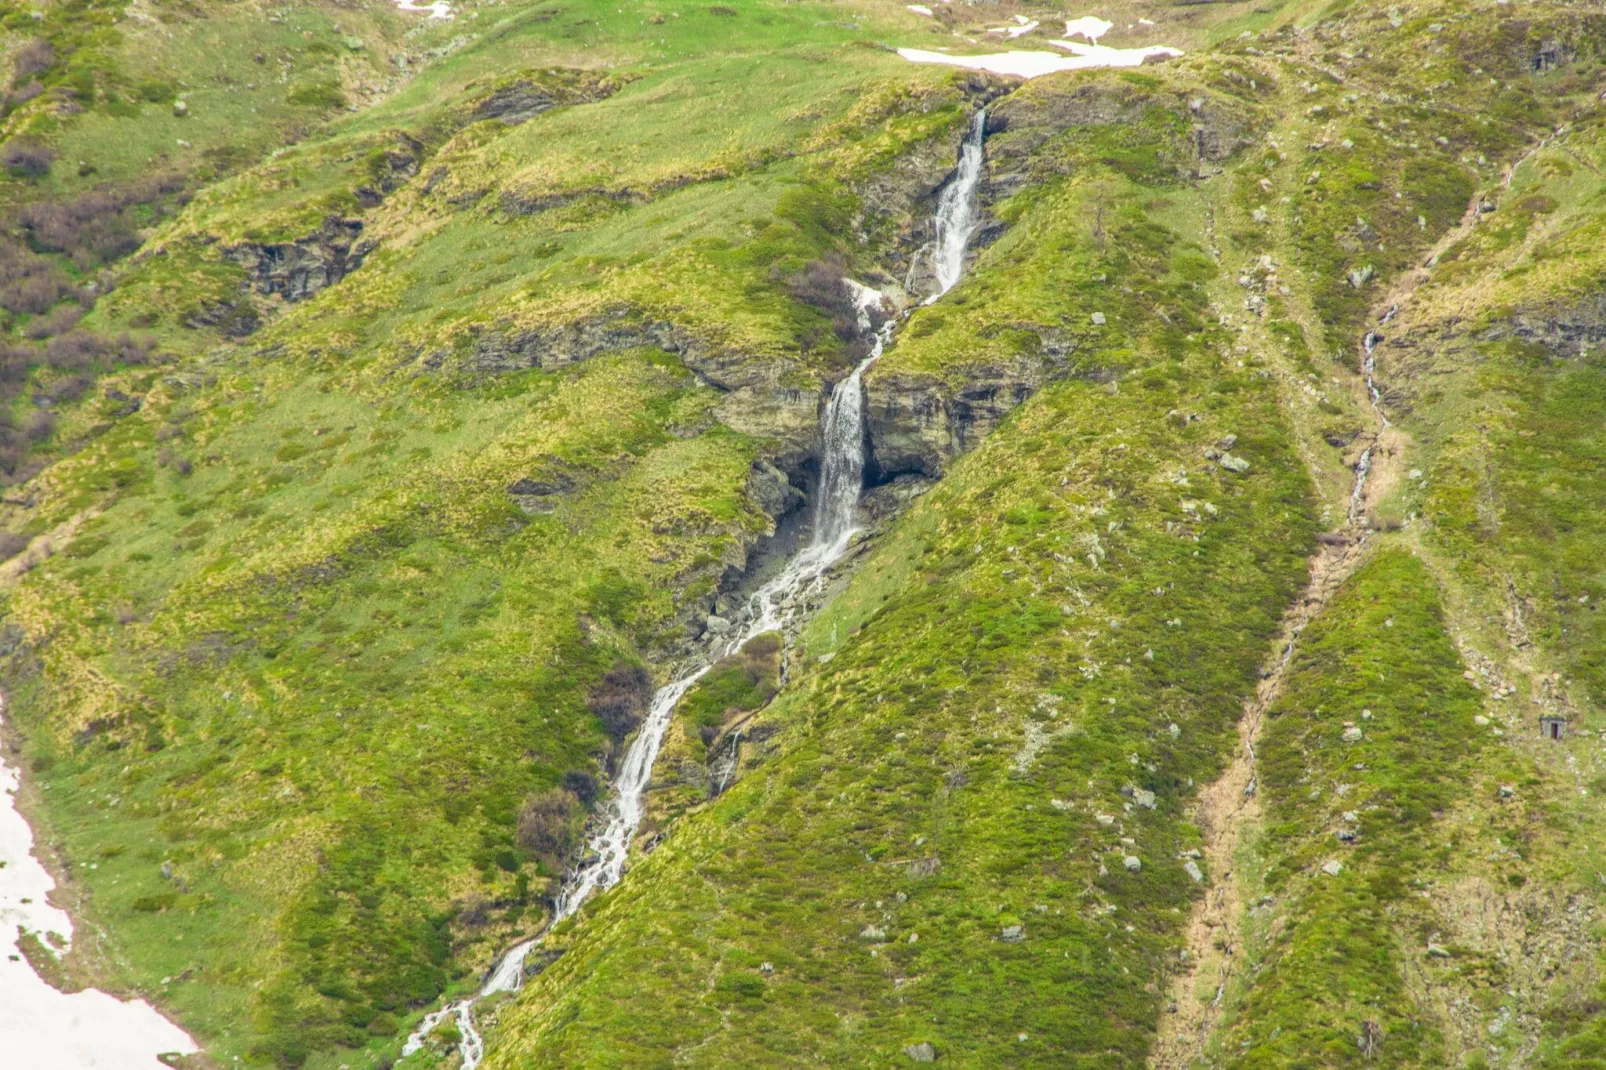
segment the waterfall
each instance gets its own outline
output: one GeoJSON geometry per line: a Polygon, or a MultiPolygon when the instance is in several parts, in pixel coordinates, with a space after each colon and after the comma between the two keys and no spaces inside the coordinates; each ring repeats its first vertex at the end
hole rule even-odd
{"type": "MultiPolygon", "coordinates": [[[[551,925],[572,916],[594,893],[609,888],[623,876],[631,843],[640,825],[653,766],[679,701],[714,664],[763,633],[791,628],[805,615],[811,598],[824,588],[830,568],[845,554],[858,528],[858,504],[862,493],[866,443],[863,375],[881,356],[898,322],[891,319],[875,330],[873,314],[884,307],[884,294],[850,280],[844,280],[854,297],[861,331],[874,332],[871,351],[848,376],[835,384],[821,421],[821,469],[811,540],[747,599],[730,632],[714,639],[692,669],[657,691],[619,769],[601,828],[591,839],[584,860],[569,874],[557,898],[551,925]]],[[[957,281],[964,267],[965,248],[976,224],[976,187],[980,179],[985,115],[979,111],[962,146],[955,176],[939,197],[937,267],[943,293],[957,281]]],[[[461,1031],[462,1070],[475,1070],[483,1058],[484,1045],[472,1019],[473,1000],[521,987],[525,960],[540,939],[536,936],[509,949],[474,996],[443,1007],[426,1016],[402,1049],[403,1057],[416,1052],[439,1023],[453,1017],[461,1031]]]]}
{"type": "Polygon", "coordinates": [[[978,222],[977,190],[984,160],[983,142],[985,134],[986,112],[981,108],[974,116],[970,129],[962,143],[959,161],[952,179],[940,193],[935,217],[936,235],[933,264],[939,288],[927,303],[944,294],[958,282],[963,273],[965,253],[978,222]]]}

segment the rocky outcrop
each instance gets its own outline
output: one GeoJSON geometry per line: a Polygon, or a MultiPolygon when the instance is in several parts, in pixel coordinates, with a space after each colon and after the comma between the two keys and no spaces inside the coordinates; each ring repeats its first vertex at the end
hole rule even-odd
{"type": "Polygon", "coordinates": [[[263,295],[276,294],[291,302],[306,299],[339,281],[361,264],[371,247],[359,241],[363,228],[362,220],[330,216],[313,235],[287,242],[245,242],[224,248],[224,257],[247,270],[249,288],[263,295]]]}
{"type": "Polygon", "coordinates": [[[607,98],[617,91],[621,83],[613,79],[598,76],[595,72],[567,69],[550,70],[529,72],[497,85],[473,105],[469,115],[471,121],[496,120],[510,126],[521,124],[552,108],[565,105],[596,102],[607,98]]]}
{"type": "Polygon", "coordinates": [[[416,176],[426,152],[424,145],[416,139],[402,132],[393,132],[393,143],[370,156],[368,166],[370,181],[355,188],[354,195],[363,208],[377,207],[385,197],[416,176]]]}
{"type": "MultiPolygon", "coordinates": [[[[772,459],[788,472],[798,473],[812,451],[821,399],[818,389],[796,381],[793,364],[784,358],[761,358],[713,344],[681,326],[623,305],[570,323],[516,330],[506,326],[482,328],[476,334],[462,369],[472,375],[494,374],[536,368],[552,371],[612,352],[649,346],[676,355],[702,382],[725,393],[718,412],[718,419],[736,431],[771,440],[776,444],[772,459]]],[[[425,359],[425,367],[437,368],[446,362],[447,352],[439,351],[425,359]]]]}
{"type": "Polygon", "coordinates": [[[1220,163],[1250,142],[1254,134],[1254,112],[1227,96],[1202,91],[1186,94],[1137,86],[1112,72],[1074,81],[1040,80],[1001,100],[988,114],[990,179],[998,196],[1008,195],[1031,183],[1065,171],[1075,156],[1044,150],[1051,140],[1073,130],[1118,125],[1136,125],[1147,121],[1157,109],[1171,114],[1169,163],[1181,177],[1199,177],[1209,164],[1220,163]]]}
{"type": "Polygon", "coordinates": [[[1485,339],[1494,340],[1513,338],[1543,347],[1557,358],[1566,359],[1575,358],[1588,349],[1595,349],[1606,343],[1606,294],[1595,293],[1569,305],[1515,310],[1509,318],[1492,324],[1481,334],[1485,339]]]}
{"type": "MultiPolygon", "coordinates": [[[[941,476],[949,461],[970,449],[987,436],[1012,409],[1029,398],[1045,384],[1066,376],[1077,342],[1062,329],[1014,325],[1039,335],[1038,353],[1012,361],[966,366],[962,379],[923,372],[872,370],[866,379],[866,418],[870,449],[866,474],[872,483],[884,483],[900,475],[917,474],[933,480],[941,476]]],[[[1096,373],[1094,377],[1103,380],[1109,373],[1096,373]]]]}

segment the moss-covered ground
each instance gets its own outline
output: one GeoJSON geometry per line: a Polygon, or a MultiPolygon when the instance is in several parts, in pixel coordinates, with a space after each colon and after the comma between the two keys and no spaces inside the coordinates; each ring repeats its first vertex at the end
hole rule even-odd
{"type": "MultiPolygon", "coordinates": [[[[740,723],[741,777],[716,799],[680,780],[629,876],[546,939],[544,973],[487,1014],[492,1066],[897,1064],[922,1042],[954,1065],[1128,1066],[1146,1060],[1196,902],[1226,879],[1248,890],[1247,944],[1211,1052],[1224,1065],[1590,1066],[1600,1059],[1600,758],[1602,373],[1599,12],[1583,4],[1108,5],[1112,44],[1177,43],[1190,55],[1158,66],[1009,83],[904,63],[886,45],[965,47],[1028,5],[917,14],[891,1],[462,5],[450,24],[380,7],[58,4],[1,14],[10,76],[3,137],[56,153],[45,172],[20,155],[0,185],[6,219],[169,170],[177,178],[118,217],[133,243],[48,247],[32,222],[10,236],[64,281],[52,304],[5,312],[8,428],[21,437],[0,519],[18,555],[4,566],[4,685],[38,814],[105,949],[101,980],[155,998],[227,1065],[387,1066],[424,1008],[471,988],[498,950],[541,926],[562,863],[518,838],[529,799],[586,802],[618,756],[620,721],[596,699],[603,677],[665,679],[774,526],[771,461],[806,486],[821,391],[862,353],[797,280],[811,263],[890,284],[974,107],[992,100],[986,238],[962,284],[905,320],[868,389],[923,382],[956,413],[977,380],[1005,376],[1038,388],[904,510],[883,520],[833,598],[786,651],[765,639],[713,669],[678,712],[665,755],[696,765],[740,723]],[[1383,401],[1405,452],[1365,561],[1300,639],[1260,753],[1265,823],[1239,872],[1192,875],[1197,791],[1219,774],[1320,531],[1336,527],[1373,420],[1353,374],[1361,334],[1398,303],[1377,352],[1383,401]],[[331,217],[360,232],[363,265],[300,301],[266,292],[253,258],[316,240],[331,217]],[[56,341],[76,329],[129,343],[81,361],[56,341]],[[553,105],[516,124],[484,110],[522,92],[553,105]],[[1535,739],[1541,710],[1570,718],[1565,744],[1535,739]]],[[[443,1036],[411,1064],[450,1065],[443,1036]]]]}

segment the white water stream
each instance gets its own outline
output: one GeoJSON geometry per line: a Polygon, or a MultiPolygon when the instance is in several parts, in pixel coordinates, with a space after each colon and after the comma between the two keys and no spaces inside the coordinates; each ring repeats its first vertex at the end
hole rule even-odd
{"type": "Polygon", "coordinates": [[[73,929],[67,913],[47,902],[55,881],[33,853],[33,832],[14,804],[20,778],[17,771],[0,759],[0,1067],[60,1070],[162,1070],[159,1054],[196,1052],[193,1040],[143,1000],[124,1002],[94,988],[69,994],[54,989],[34,971],[18,946],[24,931],[44,938],[52,933],[69,939],[73,929]]]}
{"type": "MultiPolygon", "coordinates": [[[[602,828],[592,837],[583,861],[568,876],[558,896],[550,925],[573,915],[594,893],[612,887],[624,874],[632,841],[640,825],[654,763],[678,702],[715,663],[765,632],[791,630],[809,610],[813,598],[824,588],[830,568],[844,556],[858,529],[858,506],[863,488],[865,438],[863,374],[880,358],[898,322],[889,318],[875,333],[871,351],[850,374],[835,385],[821,422],[821,468],[811,540],[772,578],[751,594],[730,629],[714,637],[695,667],[655,693],[648,712],[620,764],[602,828]]],[[[982,170],[985,114],[979,110],[963,143],[955,174],[938,199],[935,269],[943,294],[957,282],[963,271],[966,246],[978,223],[977,190],[982,170]]],[[[509,948],[474,996],[449,1004],[426,1016],[404,1046],[403,1057],[416,1052],[439,1023],[454,1017],[460,1032],[463,1070],[475,1070],[484,1057],[484,1043],[473,1021],[472,1002],[497,993],[515,991],[522,985],[525,960],[541,939],[536,937],[509,948]]],[[[861,331],[873,330],[872,312],[885,309],[881,292],[845,279],[855,298],[861,331]]]]}
{"type": "MultiPolygon", "coordinates": [[[[1375,332],[1368,332],[1363,339],[1364,357],[1362,370],[1369,399],[1383,429],[1387,429],[1391,424],[1382,408],[1380,391],[1375,382],[1375,347],[1383,338],[1375,332]]],[[[1364,503],[1364,496],[1370,471],[1373,447],[1369,446],[1363,452],[1356,466],[1356,478],[1349,507],[1348,518],[1352,524],[1357,520],[1364,503]]],[[[1380,325],[1386,325],[1396,312],[1398,307],[1393,307],[1381,318],[1380,325]]]]}
{"type": "Polygon", "coordinates": [[[979,109],[961,146],[959,162],[953,177],[940,193],[935,217],[936,243],[934,254],[934,270],[939,286],[938,292],[927,299],[927,304],[935,300],[954,286],[963,274],[965,253],[978,222],[977,189],[984,159],[985,109],[979,109]]]}

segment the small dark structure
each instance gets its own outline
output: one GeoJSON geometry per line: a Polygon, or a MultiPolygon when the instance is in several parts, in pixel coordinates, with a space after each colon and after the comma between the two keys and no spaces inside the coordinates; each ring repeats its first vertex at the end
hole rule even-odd
{"type": "Polygon", "coordinates": [[[1542,715],[1539,719],[1542,737],[1552,740],[1562,740],[1566,734],[1567,718],[1557,715],[1542,715]]]}

